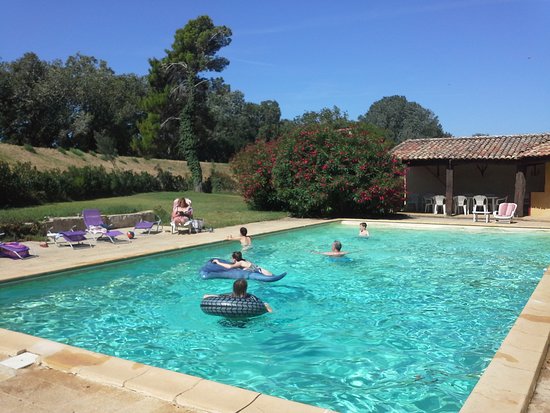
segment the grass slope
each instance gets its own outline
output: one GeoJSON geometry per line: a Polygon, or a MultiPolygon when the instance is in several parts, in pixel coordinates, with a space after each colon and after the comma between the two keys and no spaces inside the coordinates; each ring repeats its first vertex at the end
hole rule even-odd
{"type": "MultiPolygon", "coordinates": [[[[129,170],[136,173],[145,172],[156,176],[158,167],[165,171],[169,171],[174,175],[186,176],[191,175],[185,161],[181,161],[161,159],[146,159],[142,158],[121,156],[114,159],[113,161],[103,160],[100,154],[84,153],[77,150],[67,150],[61,153],[58,149],[44,148],[30,148],[33,152],[22,146],[0,143],[0,160],[12,164],[19,162],[29,162],[34,166],[41,170],[57,169],[61,170],[65,170],[72,166],[76,167],[95,166],[102,166],[109,171],[115,169],[123,171],[129,170]]],[[[209,177],[212,165],[215,165],[216,170],[231,175],[228,164],[218,163],[208,163],[202,162],[201,165],[205,179],[209,177]]]]}
{"type": "Polygon", "coordinates": [[[78,216],[84,208],[99,208],[103,214],[111,214],[128,213],[149,210],[153,210],[160,215],[164,223],[170,223],[169,215],[171,211],[173,200],[178,197],[184,196],[192,200],[195,217],[204,219],[207,225],[217,228],[254,222],[279,219],[288,215],[284,212],[258,211],[250,211],[239,194],[210,194],[190,192],[184,193],[166,192],[138,194],[130,196],[82,201],[67,202],[4,210],[0,210],[0,223],[40,221],[47,217],[78,216]]]}

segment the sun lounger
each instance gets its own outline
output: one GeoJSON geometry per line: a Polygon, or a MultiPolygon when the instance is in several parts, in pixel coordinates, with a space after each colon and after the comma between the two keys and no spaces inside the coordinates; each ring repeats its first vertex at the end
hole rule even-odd
{"type": "Polygon", "coordinates": [[[84,242],[88,243],[90,247],[94,246],[90,243],[92,242],[86,237],[86,231],[76,231],[72,230],[70,231],[65,231],[54,233],[48,231],[48,238],[52,239],[55,244],[59,246],[66,244],[70,245],[73,250],[75,245],[80,245],[84,242]]]}
{"type": "Polygon", "coordinates": [[[1,242],[0,245],[0,255],[14,259],[23,259],[30,256],[30,251],[29,247],[28,247],[23,244],[16,242],[11,242],[5,243],[1,242]]]}
{"type": "Polygon", "coordinates": [[[110,230],[104,222],[98,209],[87,209],[83,210],[82,214],[86,230],[96,241],[104,237],[114,243],[117,236],[123,235],[122,231],[114,230],[110,230]]]}
{"type": "Polygon", "coordinates": [[[160,228],[160,233],[162,230],[162,222],[160,218],[161,217],[156,216],[157,221],[146,221],[142,220],[135,225],[134,229],[137,230],[143,230],[144,235],[145,233],[150,234],[152,228],[156,225],[156,231],[158,234],[159,230],[159,226],[160,228]]]}
{"type": "Polygon", "coordinates": [[[498,211],[495,211],[493,214],[495,221],[507,221],[511,224],[517,208],[517,203],[500,203],[498,211]]]}

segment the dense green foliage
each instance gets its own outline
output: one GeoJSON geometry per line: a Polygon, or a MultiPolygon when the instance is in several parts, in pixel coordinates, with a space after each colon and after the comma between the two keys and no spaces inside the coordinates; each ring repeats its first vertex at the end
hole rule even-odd
{"type": "Polygon", "coordinates": [[[282,128],[284,133],[288,133],[300,128],[333,128],[331,129],[345,128],[354,124],[355,122],[350,121],[346,112],[342,112],[342,110],[335,105],[332,109],[328,108],[322,108],[319,112],[309,111],[300,116],[295,117],[292,121],[287,120],[283,122],[282,128]]]}
{"type": "Polygon", "coordinates": [[[156,177],[144,172],[137,174],[130,171],[107,171],[102,167],[87,167],[81,168],[71,167],[64,171],[56,170],[40,171],[29,163],[18,163],[12,166],[5,162],[0,162],[0,190],[2,202],[0,206],[1,208],[43,204],[50,202],[91,199],[99,197],[119,196],[142,192],[187,190],[190,182],[179,176],[175,176],[166,171],[158,170],[156,177]]]}
{"type": "Polygon", "coordinates": [[[259,104],[246,102],[243,93],[239,91],[231,91],[230,87],[218,78],[211,81],[207,99],[207,106],[211,117],[212,129],[207,139],[199,142],[199,152],[203,159],[212,159],[222,162],[228,162],[231,156],[256,139],[265,140],[273,139],[279,136],[281,121],[281,112],[277,101],[264,101],[259,104]]]}
{"type": "Polygon", "coordinates": [[[446,135],[437,117],[432,111],[424,108],[416,102],[410,102],[403,96],[390,96],[373,103],[367,113],[363,116],[359,116],[359,121],[374,125],[385,130],[386,138],[397,144],[408,139],[431,138],[442,137],[446,135]]]}
{"type": "Polygon", "coordinates": [[[128,154],[131,137],[137,133],[137,121],[143,114],[138,104],[146,92],[147,87],[141,78],[133,75],[115,75],[105,61],[98,61],[94,58],[78,54],[70,57],[63,63],[57,60],[50,63],[42,61],[33,53],[27,53],[22,57],[11,63],[0,62],[0,141],[21,145],[26,144],[42,147],[72,147],[87,151],[99,149],[96,140],[99,135],[103,141],[109,140],[109,150],[121,154],[128,154]]]}
{"type": "Polygon", "coordinates": [[[400,162],[389,154],[387,142],[373,129],[361,127],[339,128],[324,127],[319,129],[299,128],[270,143],[260,142],[250,146],[236,156],[231,163],[245,200],[251,207],[262,209],[282,208],[297,216],[336,216],[374,214],[387,214],[396,210],[402,205],[403,183],[402,178],[404,171],[400,162]]]}

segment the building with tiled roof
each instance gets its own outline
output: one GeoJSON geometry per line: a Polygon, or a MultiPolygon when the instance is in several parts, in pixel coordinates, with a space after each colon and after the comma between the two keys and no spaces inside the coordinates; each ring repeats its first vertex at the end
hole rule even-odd
{"type": "Polygon", "coordinates": [[[550,219],[550,167],[545,167],[550,160],[550,133],[533,134],[425,139],[408,140],[399,144],[392,150],[393,154],[408,166],[406,178],[406,189],[409,209],[413,208],[425,212],[432,212],[420,200],[433,194],[441,194],[446,196],[446,214],[451,214],[455,208],[452,202],[453,196],[462,195],[489,194],[518,204],[518,216],[529,213],[543,218],[546,214],[550,219]]]}
{"type": "Polygon", "coordinates": [[[488,136],[453,138],[420,139],[408,140],[395,147],[392,152],[396,156],[404,161],[415,160],[433,160],[437,159],[466,160],[516,160],[525,158],[550,157],[550,133],[542,134],[509,135],[501,136],[488,136]]]}

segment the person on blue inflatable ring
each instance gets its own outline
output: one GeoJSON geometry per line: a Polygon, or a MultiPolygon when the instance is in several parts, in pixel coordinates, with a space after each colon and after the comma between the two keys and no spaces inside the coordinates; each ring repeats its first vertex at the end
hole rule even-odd
{"type": "Polygon", "coordinates": [[[230,269],[237,268],[241,268],[248,271],[255,272],[262,274],[266,276],[271,276],[274,274],[269,271],[260,267],[253,263],[244,259],[240,251],[236,251],[232,253],[232,263],[230,264],[221,262],[217,259],[213,259],[212,262],[225,268],[230,269]]]}

